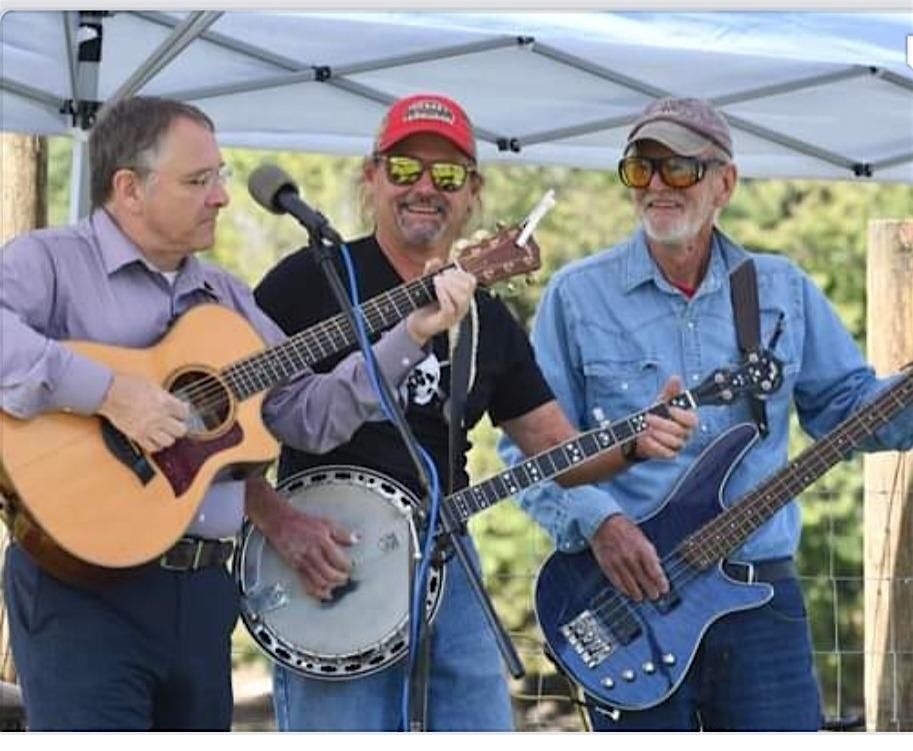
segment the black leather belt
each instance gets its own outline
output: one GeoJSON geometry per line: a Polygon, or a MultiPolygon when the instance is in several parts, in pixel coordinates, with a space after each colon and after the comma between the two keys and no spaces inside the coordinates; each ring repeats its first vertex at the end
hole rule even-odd
{"type": "Polygon", "coordinates": [[[754,562],[723,561],[723,571],[731,578],[741,582],[749,583],[757,581],[766,582],[773,582],[797,576],[793,558],[781,558],[754,562]]]}
{"type": "Polygon", "coordinates": [[[223,540],[184,536],[159,558],[159,566],[164,569],[178,572],[194,571],[204,567],[216,565],[224,565],[231,557],[235,542],[231,539],[223,540]]]}

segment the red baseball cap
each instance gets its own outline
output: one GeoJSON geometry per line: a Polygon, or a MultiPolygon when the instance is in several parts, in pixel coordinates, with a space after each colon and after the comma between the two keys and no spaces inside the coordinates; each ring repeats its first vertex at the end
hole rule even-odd
{"type": "Polygon", "coordinates": [[[464,110],[453,100],[445,96],[434,94],[415,94],[396,101],[389,109],[382,122],[375,146],[376,152],[385,152],[397,143],[410,135],[418,133],[431,133],[439,135],[449,141],[471,158],[475,159],[476,151],[472,125],[464,110]]]}

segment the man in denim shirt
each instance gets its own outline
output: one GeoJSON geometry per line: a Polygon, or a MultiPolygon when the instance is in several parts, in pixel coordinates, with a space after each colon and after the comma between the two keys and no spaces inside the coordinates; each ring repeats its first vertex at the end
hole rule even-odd
{"type": "MultiPolygon", "coordinates": [[[[740,359],[730,289],[730,272],[751,255],[757,270],[761,343],[769,343],[780,320],[784,323],[774,353],[783,361],[785,384],[766,404],[769,435],[755,444],[729,477],[724,501],[739,499],[787,462],[789,409],[795,405],[801,425],[814,438],[829,432],[890,382],[877,378],[824,296],[807,275],[782,255],[749,254],[715,227],[716,215],[729,201],[737,182],[730,131],[725,119],[703,99],[663,99],[650,105],[632,127],[619,168],[622,181],[630,188],[642,225],[635,235],[615,247],[565,267],[552,278],[539,306],[532,337],[538,361],[562,408],[583,428],[595,427],[594,408],[618,417],[647,407],[669,374],[684,373],[688,387],[697,385],[711,370],[740,359]]],[[[651,709],[623,713],[616,723],[603,712],[589,710],[594,729],[647,730],[704,729],[731,730],[813,730],[820,727],[819,697],[802,594],[791,565],[799,540],[801,521],[799,506],[793,500],[749,538],[730,560],[754,563],[754,579],[773,583],[775,594],[766,606],[722,617],[707,632],[686,678],[671,698],[651,709]]],[[[669,590],[653,546],[634,523],[654,513],[678,479],[717,436],[735,424],[753,421],[746,400],[726,406],[701,407],[696,435],[674,459],[643,464],[595,485],[565,489],[552,483],[525,491],[520,504],[555,537],[560,551],[578,551],[588,543],[610,583],[637,601],[669,590]]],[[[865,450],[906,449],[913,445],[913,417],[909,408],[867,443],[865,450]]],[[[509,464],[518,461],[519,451],[505,440],[500,451],[509,464]]],[[[737,578],[749,567],[727,564],[726,571],[737,578]]]]}

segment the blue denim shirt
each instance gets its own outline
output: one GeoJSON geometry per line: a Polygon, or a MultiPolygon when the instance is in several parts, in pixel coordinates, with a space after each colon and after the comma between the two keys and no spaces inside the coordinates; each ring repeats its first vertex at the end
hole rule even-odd
{"type": "MultiPolygon", "coordinates": [[[[652,405],[668,377],[681,374],[688,388],[699,384],[711,371],[740,361],[728,275],[748,254],[719,231],[714,233],[711,258],[704,278],[691,300],[668,282],[650,257],[642,228],[625,243],[564,267],[551,279],[538,308],[532,337],[537,359],[562,408],[581,429],[596,428],[595,407],[613,421],[652,405]]],[[[821,291],[791,260],[778,255],[752,254],[757,270],[762,344],[769,342],[782,313],[784,328],[774,350],[784,365],[785,384],[766,402],[770,434],[751,448],[729,477],[723,503],[737,500],[787,463],[790,406],[794,406],[801,426],[816,439],[829,431],[893,380],[877,378],[821,291]]],[[[519,497],[521,506],[553,535],[560,549],[570,551],[582,548],[607,516],[620,512],[640,521],[659,507],[677,480],[716,437],[735,424],[753,421],[746,398],[729,405],[698,407],[699,426],[692,439],[675,459],[645,461],[598,484],[565,489],[552,481],[528,490],[519,497]]],[[[794,555],[800,536],[800,508],[792,501],[767,522],[733,557],[738,560],[759,560],[794,555]]],[[[875,435],[865,450],[913,447],[913,409],[907,409],[875,435]]],[[[505,437],[498,447],[508,465],[521,461],[521,451],[505,437]]]]}

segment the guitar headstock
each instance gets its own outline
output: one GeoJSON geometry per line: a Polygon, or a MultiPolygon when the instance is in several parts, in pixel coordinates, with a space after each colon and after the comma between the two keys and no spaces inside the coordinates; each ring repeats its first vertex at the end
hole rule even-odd
{"type": "Polygon", "coordinates": [[[731,403],[738,397],[748,394],[764,399],[776,392],[783,383],[782,364],[770,351],[763,350],[759,352],[751,352],[736,368],[722,368],[711,373],[700,385],[690,390],[691,396],[698,405],[722,405],[731,403]]]}
{"type": "Polygon", "coordinates": [[[496,234],[462,249],[457,255],[456,260],[462,269],[475,276],[480,286],[488,286],[521,274],[526,274],[539,269],[541,265],[540,250],[533,237],[529,237],[524,247],[517,245],[516,240],[523,229],[518,226],[500,229],[496,234]]]}

